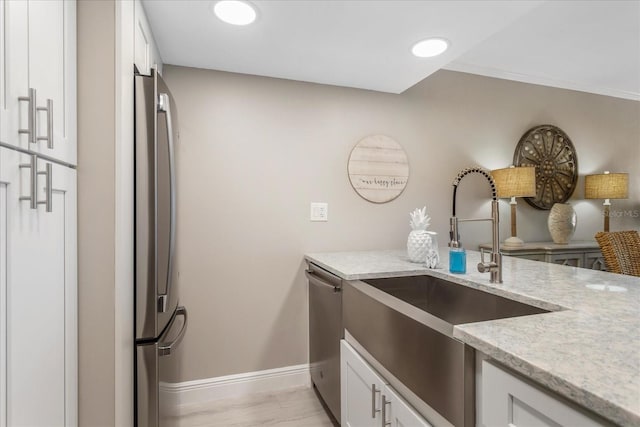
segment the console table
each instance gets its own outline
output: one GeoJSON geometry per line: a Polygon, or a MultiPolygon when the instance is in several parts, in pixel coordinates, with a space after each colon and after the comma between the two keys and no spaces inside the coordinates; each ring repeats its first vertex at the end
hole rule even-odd
{"type": "MultiPolygon", "coordinates": [[[[501,245],[500,249],[503,255],[539,261],[592,269],[606,271],[605,263],[599,247],[598,243],[594,241],[574,241],[567,244],[558,244],[551,242],[525,242],[523,246],[515,248],[501,245]]],[[[491,244],[481,244],[480,248],[487,250],[491,250],[491,244]]]]}

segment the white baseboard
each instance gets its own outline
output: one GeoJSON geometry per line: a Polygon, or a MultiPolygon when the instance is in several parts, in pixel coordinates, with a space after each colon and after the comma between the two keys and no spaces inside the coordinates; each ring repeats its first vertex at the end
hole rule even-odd
{"type": "Polygon", "coordinates": [[[298,365],[266,370],[184,382],[176,383],[160,383],[159,388],[161,410],[168,415],[176,416],[181,415],[188,406],[210,402],[222,399],[245,396],[250,394],[263,393],[298,387],[311,387],[309,364],[298,365]]]}

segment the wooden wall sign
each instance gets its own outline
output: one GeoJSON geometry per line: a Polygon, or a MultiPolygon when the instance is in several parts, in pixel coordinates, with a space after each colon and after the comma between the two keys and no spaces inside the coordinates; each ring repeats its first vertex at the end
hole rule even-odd
{"type": "Polygon", "coordinates": [[[348,168],[349,179],[353,188],[364,199],[374,203],[385,203],[395,199],[403,192],[408,181],[409,173],[409,166],[406,154],[402,146],[390,137],[383,135],[370,135],[359,141],[353,149],[349,157],[348,168]]]}

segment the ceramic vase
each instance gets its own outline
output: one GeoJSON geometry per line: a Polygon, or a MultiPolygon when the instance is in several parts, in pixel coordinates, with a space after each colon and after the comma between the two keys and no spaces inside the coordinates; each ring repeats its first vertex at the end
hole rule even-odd
{"type": "Polygon", "coordinates": [[[548,229],[555,244],[567,244],[573,235],[577,224],[577,216],[572,206],[567,203],[555,203],[551,208],[548,219],[548,229]]]}
{"type": "Polygon", "coordinates": [[[407,244],[407,251],[409,260],[416,263],[424,263],[426,259],[428,251],[431,246],[431,237],[426,230],[414,230],[409,233],[407,244]]]}
{"type": "Polygon", "coordinates": [[[409,260],[418,263],[424,263],[426,259],[428,251],[431,247],[432,244],[430,232],[426,231],[430,222],[430,218],[426,212],[426,205],[422,209],[416,209],[410,213],[410,221],[409,223],[412,229],[407,240],[407,251],[409,260]]]}

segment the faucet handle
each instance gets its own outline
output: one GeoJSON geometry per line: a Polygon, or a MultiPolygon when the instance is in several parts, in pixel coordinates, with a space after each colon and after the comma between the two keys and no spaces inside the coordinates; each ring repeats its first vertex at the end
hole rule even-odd
{"type": "Polygon", "coordinates": [[[484,248],[480,248],[481,258],[480,264],[479,262],[477,266],[479,272],[482,273],[492,271],[492,268],[496,267],[496,264],[492,262],[485,262],[485,258],[484,256],[485,252],[484,248]]]}

